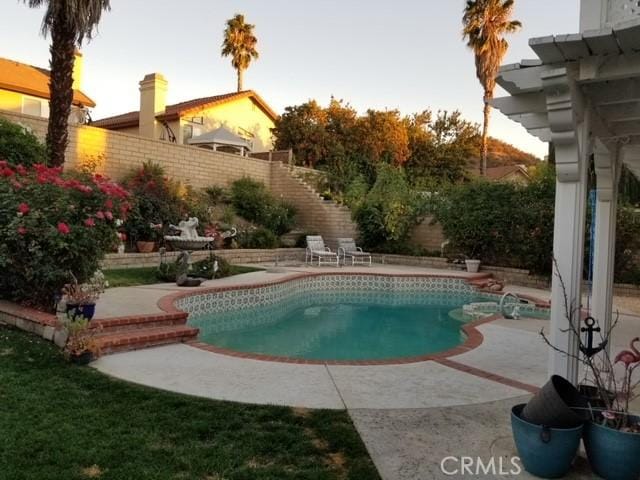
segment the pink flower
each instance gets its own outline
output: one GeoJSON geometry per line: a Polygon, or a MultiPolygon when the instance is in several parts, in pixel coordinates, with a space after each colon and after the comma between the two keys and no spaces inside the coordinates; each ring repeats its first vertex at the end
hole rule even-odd
{"type": "Polygon", "coordinates": [[[30,209],[30,208],[28,204],[23,202],[24,203],[20,203],[18,207],[18,211],[21,215],[25,215],[29,213],[30,209]]]}
{"type": "Polygon", "coordinates": [[[93,218],[88,218],[84,220],[84,222],[85,226],[89,227],[93,227],[95,226],[95,222],[93,218]]]}
{"type": "Polygon", "coordinates": [[[104,216],[109,220],[113,220],[113,215],[111,211],[106,211],[105,213],[104,211],[104,216]]]}
{"type": "Polygon", "coordinates": [[[27,232],[27,231],[26,227],[22,226],[19,226],[17,229],[17,233],[22,236],[26,234],[27,232]]]}
{"type": "Polygon", "coordinates": [[[12,179],[11,182],[12,186],[17,190],[22,188],[22,184],[14,179],[12,179]]]}
{"type": "Polygon", "coordinates": [[[20,164],[16,166],[16,170],[18,174],[23,176],[27,174],[28,173],[26,168],[21,164],[20,164]]]}
{"type": "Polygon", "coordinates": [[[105,218],[105,214],[101,211],[97,211],[99,212],[96,212],[95,217],[101,220],[103,220],[105,218]]]}
{"type": "Polygon", "coordinates": [[[57,226],[57,228],[58,232],[64,235],[69,234],[70,232],[70,228],[67,224],[63,222],[59,222],[57,226]]]}

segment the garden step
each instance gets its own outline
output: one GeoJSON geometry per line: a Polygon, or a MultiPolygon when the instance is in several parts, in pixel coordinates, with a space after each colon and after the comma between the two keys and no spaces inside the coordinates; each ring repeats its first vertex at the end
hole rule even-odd
{"type": "Polygon", "coordinates": [[[199,334],[199,329],[184,325],[177,325],[142,329],[113,333],[104,333],[100,334],[95,337],[100,346],[102,354],[106,354],[147,348],[155,346],[185,342],[193,339],[199,334]]]}
{"type": "Polygon", "coordinates": [[[103,333],[110,333],[143,329],[149,328],[182,325],[186,323],[188,314],[183,312],[170,313],[155,315],[143,315],[101,319],[96,319],[91,322],[91,327],[101,328],[103,333]]]}

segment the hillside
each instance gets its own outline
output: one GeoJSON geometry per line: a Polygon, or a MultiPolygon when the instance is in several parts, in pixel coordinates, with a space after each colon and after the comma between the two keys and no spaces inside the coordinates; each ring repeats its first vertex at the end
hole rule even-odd
{"type": "MultiPolygon", "coordinates": [[[[512,145],[496,138],[490,137],[489,144],[488,167],[494,167],[512,165],[524,165],[529,166],[534,165],[542,159],[523,151],[512,145]]],[[[479,165],[479,152],[471,160],[471,165],[477,169],[479,165]]]]}

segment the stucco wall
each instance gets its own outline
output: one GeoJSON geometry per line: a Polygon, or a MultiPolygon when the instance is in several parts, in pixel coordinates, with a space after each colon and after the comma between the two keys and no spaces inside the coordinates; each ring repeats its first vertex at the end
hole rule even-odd
{"type": "MultiPolygon", "coordinates": [[[[162,165],[168,175],[196,188],[201,188],[212,185],[226,185],[246,175],[270,186],[271,167],[269,161],[211,151],[189,146],[179,145],[89,126],[72,126],[68,127],[70,134],[66,165],[74,168],[79,166],[88,159],[103,159],[97,171],[115,179],[119,179],[133,168],[138,167],[144,162],[149,160],[162,165]]],[[[0,111],[0,115],[29,127],[41,139],[46,138],[47,120],[4,111],[0,111]]]]}
{"type": "Polygon", "coordinates": [[[243,98],[235,101],[221,104],[207,109],[195,110],[180,121],[180,129],[171,125],[178,139],[178,143],[183,143],[183,127],[188,124],[201,129],[201,133],[205,133],[223,126],[234,133],[239,134],[238,129],[242,128],[254,135],[253,141],[253,151],[266,151],[272,149],[271,133],[274,123],[259,107],[251,98],[243,98]],[[189,123],[187,119],[203,116],[203,125],[189,123]]]}

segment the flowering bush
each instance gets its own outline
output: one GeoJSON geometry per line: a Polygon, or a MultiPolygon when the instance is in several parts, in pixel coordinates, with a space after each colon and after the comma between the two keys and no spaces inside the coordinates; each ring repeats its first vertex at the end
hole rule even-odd
{"type": "Polygon", "coordinates": [[[63,174],[61,168],[51,168],[38,164],[31,167],[11,166],[6,162],[0,160],[0,267],[3,273],[0,277],[0,297],[51,310],[54,305],[54,298],[74,275],[79,283],[87,282],[97,269],[104,254],[117,244],[116,219],[126,217],[129,209],[128,192],[103,176],[74,173],[63,174]]]}

